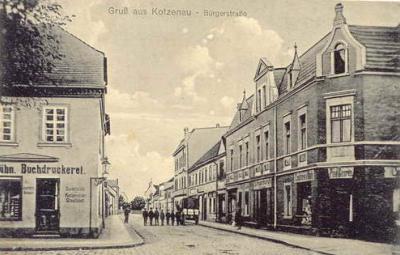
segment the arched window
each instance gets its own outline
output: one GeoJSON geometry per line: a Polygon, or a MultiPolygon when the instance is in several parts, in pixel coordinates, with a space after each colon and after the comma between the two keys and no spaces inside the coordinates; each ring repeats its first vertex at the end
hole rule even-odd
{"type": "Polygon", "coordinates": [[[333,62],[334,60],[333,66],[334,70],[334,74],[341,74],[346,72],[346,49],[344,45],[345,44],[340,43],[336,45],[333,52],[333,62]]]}

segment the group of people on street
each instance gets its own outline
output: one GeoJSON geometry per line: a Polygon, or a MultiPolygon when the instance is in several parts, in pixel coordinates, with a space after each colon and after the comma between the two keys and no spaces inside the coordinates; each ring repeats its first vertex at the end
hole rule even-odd
{"type": "Polygon", "coordinates": [[[165,219],[166,221],[166,225],[176,225],[184,225],[184,215],[182,211],[178,210],[178,211],[174,213],[174,211],[169,212],[168,208],[165,214],[162,208],[159,212],[157,208],[153,211],[153,208],[150,208],[149,212],[145,207],[142,212],[144,222],[144,226],[147,226],[149,221],[151,227],[154,223],[154,225],[159,226],[161,220],[161,226],[164,226],[165,219]]]}

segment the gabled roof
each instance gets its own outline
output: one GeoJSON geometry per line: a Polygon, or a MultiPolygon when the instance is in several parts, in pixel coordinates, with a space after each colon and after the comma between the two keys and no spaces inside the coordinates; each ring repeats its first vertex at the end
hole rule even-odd
{"type": "Polygon", "coordinates": [[[189,173],[209,162],[213,159],[217,157],[221,145],[221,141],[217,141],[219,142],[217,143],[202,156],[199,160],[194,163],[192,167],[188,170],[189,173]]]}
{"type": "Polygon", "coordinates": [[[396,27],[363,26],[355,25],[349,25],[349,30],[356,40],[366,47],[366,69],[381,70],[387,70],[400,71],[400,25],[396,27]]]}
{"type": "Polygon", "coordinates": [[[248,108],[242,114],[242,116],[240,116],[240,112],[241,104],[239,104],[238,109],[236,112],[232,121],[229,129],[232,129],[239,125],[240,123],[245,121],[251,117],[252,116],[252,112],[254,97],[254,95],[252,95],[245,100],[248,108]]]}

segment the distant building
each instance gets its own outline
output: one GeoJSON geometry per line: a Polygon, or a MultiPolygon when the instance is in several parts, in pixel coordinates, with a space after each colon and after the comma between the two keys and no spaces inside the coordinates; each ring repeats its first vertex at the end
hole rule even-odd
{"type": "Polygon", "coordinates": [[[175,164],[174,181],[174,190],[173,197],[174,205],[181,207],[183,206],[183,200],[187,195],[187,171],[208,149],[218,141],[226,131],[228,127],[222,127],[216,124],[216,127],[202,128],[196,128],[191,131],[186,127],[184,131],[184,137],[173,154],[175,164]]]}
{"type": "Polygon", "coordinates": [[[50,81],[31,85],[19,84],[9,88],[1,87],[0,128],[0,235],[21,235],[48,234],[66,236],[98,236],[101,231],[105,214],[103,186],[108,162],[104,150],[104,136],[109,133],[109,119],[105,112],[105,99],[107,79],[107,71],[105,55],[66,31],[57,28],[55,32],[60,36],[60,48],[65,57],[56,61],[54,70],[50,75],[50,81]],[[30,98],[36,104],[30,107],[19,103],[30,98]]]}
{"type": "MultiPolygon", "coordinates": [[[[218,179],[220,173],[220,169],[223,171],[225,163],[225,149],[222,140],[220,140],[202,156],[199,160],[194,163],[192,167],[188,169],[188,195],[186,208],[194,209],[199,209],[199,220],[217,221],[218,213],[223,213],[223,210],[219,211],[218,209],[223,208],[223,204],[219,207],[218,201],[219,197],[222,203],[223,203],[224,196],[221,199],[218,195],[218,179]]],[[[221,194],[224,194],[223,189],[221,194]]]]}

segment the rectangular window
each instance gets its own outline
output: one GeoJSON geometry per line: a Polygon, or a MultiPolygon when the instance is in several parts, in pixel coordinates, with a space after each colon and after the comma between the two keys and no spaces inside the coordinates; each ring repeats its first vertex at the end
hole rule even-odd
{"type": "Polygon", "coordinates": [[[0,220],[22,220],[22,186],[20,178],[15,178],[9,177],[11,178],[0,178],[0,220]]]}
{"type": "Polygon", "coordinates": [[[285,183],[284,186],[284,216],[289,217],[293,216],[292,215],[292,188],[291,183],[285,183]]]}
{"type": "Polygon", "coordinates": [[[242,160],[243,154],[243,150],[242,145],[239,145],[239,168],[243,167],[242,166],[242,162],[243,164],[242,160]]]}
{"type": "Polygon", "coordinates": [[[209,179],[210,181],[213,180],[214,176],[213,178],[213,169],[211,165],[209,167],[209,179]]]}
{"type": "Polygon", "coordinates": [[[270,151],[269,142],[269,132],[267,131],[264,132],[265,149],[265,159],[268,160],[269,158],[269,149],[270,151]]]}
{"type": "Polygon", "coordinates": [[[234,155],[234,151],[232,148],[230,151],[230,157],[231,155],[230,160],[230,170],[233,171],[234,167],[233,169],[234,155]]]}
{"type": "Polygon", "coordinates": [[[224,169],[224,161],[220,161],[219,166],[219,177],[222,178],[225,176],[224,169]]]}
{"type": "Polygon", "coordinates": [[[261,148],[260,139],[260,135],[257,135],[256,138],[256,158],[257,162],[260,162],[261,158],[261,148]]]}
{"type": "Polygon", "coordinates": [[[246,153],[245,159],[246,163],[246,166],[250,165],[249,164],[249,143],[247,142],[245,143],[246,153]]]}
{"type": "Polygon", "coordinates": [[[332,143],[345,142],[350,142],[351,140],[351,107],[352,106],[349,104],[344,105],[333,106],[330,108],[331,112],[331,137],[332,143]]]}
{"type": "Polygon", "coordinates": [[[209,181],[208,180],[208,171],[206,167],[205,172],[205,182],[209,181]]]}
{"type": "Polygon", "coordinates": [[[289,121],[284,124],[284,152],[285,154],[289,154],[291,151],[290,146],[291,148],[291,130],[290,121],[289,121]]]}
{"type": "Polygon", "coordinates": [[[56,106],[52,107],[48,107],[44,107],[43,114],[43,137],[46,142],[53,143],[61,143],[67,141],[67,107],[60,107],[56,106]]]}
{"type": "Polygon", "coordinates": [[[0,141],[8,142],[14,140],[14,110],[13,106],[9,105],[0,105],[0,141]]]}
{"type": "Polygon", "coordinates": [[[258,109],[256,110],[261,111],[261,90],[258,90],[258,95],[257,93],[258,97],[258,105],[257,103],[258,109]]]}
{"type": "Polygon", "coordinates": [[[263,86],[263,100],[264,104],[263,105],[265,109],[267,105],[267,101],[266,98],[267,100],[266,95],[266,86],[263,86]]]}
{"type": "Polygon", "coordinates": [[[307,129],[306,118],[306,114],[303,114],[299,116],[299,149],[301,150],[306,149],[307,145],[307,129]]]}

